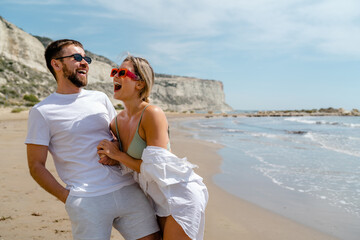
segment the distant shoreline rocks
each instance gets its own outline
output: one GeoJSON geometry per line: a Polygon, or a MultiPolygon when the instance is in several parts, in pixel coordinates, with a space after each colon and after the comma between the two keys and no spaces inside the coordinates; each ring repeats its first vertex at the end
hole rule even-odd
{"type": "Polygon", "coordinates": [[[219,116],[226,117],[290,117],[313,116],[360,116],[360,111],[357,109],[353,109],[350,111],[346,110],[342,108],[338,108],[338,109],[329,107],[331,108],[326,108],[307,110],[287,110],[265,111],[260,111],[252,113],[216,113],[208,112],[208,114],[205,114],[205,117],[208,118],[219,116]]]}
{"type": "Polygon", "coordinates": [[[360,111],[357,109],[353,109],[350,111],[346,110],[342,108],[335,109],[330,107],[331,108],[326,108],[307,110],[295,110],[275,111],[260,111],[254,114],[249,114],[247,115],[253,116],[257,116],[261,117],[262,116],[279,117],[286,116],[360,116],[360,111]]]}

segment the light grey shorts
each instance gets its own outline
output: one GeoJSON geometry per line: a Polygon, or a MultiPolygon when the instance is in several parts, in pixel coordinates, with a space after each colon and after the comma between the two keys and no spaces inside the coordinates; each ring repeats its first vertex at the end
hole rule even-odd
{"type": "Polygon", "coordinates": [[[66,201],[65,207],[71,221],[73,238],[75,240],[83,240],[87,239],[96,240],[106,240],[110,239],[111,235],[112,226],[120,232],[125,239],[130,240],[135,240],[159,231],[155,213],[144,194],[137,184],[132,184],[114,192],[100,196],[92,197],[83,197],[69,196],[66,201]]]}

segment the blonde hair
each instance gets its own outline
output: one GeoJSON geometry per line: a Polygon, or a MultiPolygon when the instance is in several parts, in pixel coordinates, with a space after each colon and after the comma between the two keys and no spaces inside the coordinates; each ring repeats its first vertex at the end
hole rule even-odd
{"type": "Polygon", "coordinates": [[[148,102],[150,101],[149,99],[150,93],[154,83],[154,79],[155,77],[154,72],[151,66],[147,60],[143,58],[139,57],[135,57],[131,55],[128,55],[124,60],[123,62],[130,62],[133,64],[134,68],[134,72],[138,77],[139,75],[140,81],[145,81],[145,87],[141,89],[139,93],[139,97],[144,101],[148,102]]]}

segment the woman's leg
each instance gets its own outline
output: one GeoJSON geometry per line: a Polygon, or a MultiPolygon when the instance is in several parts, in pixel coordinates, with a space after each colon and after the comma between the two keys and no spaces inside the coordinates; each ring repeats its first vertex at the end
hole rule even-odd
{"type": "Polygon", "coordinates": [[[163,240],[191,240],[188,236],[183,229],[176,221],[172,216],[169,216],[165,218],[159,218],[160,227],[162,228],[163,234],[163,240]]]}
{"type": "Polygon", "coordinates": [[[157,216],[158,223],[160,228],[161,234],[162,235],[163,235],[164,229],[165,224],[166,220],[167,217],[161,217],[157,216]]]}

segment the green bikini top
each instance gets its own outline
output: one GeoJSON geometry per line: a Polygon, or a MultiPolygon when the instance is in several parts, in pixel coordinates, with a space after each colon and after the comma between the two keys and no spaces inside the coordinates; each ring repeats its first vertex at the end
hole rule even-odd
{"type": "MultiPolygon", "coordinates": [[[[140,117],[135,134],[131,142],[127,151],[127,154],[136,159],[141,159],[144,148],[145,149],[147,145],[145,141],[141,138],[138,132],[139,127],[145,110],[151,104],[148,104],[143,110],[140,117]]],[[[120,139],[117,122],[117,117],[115,117],[116,132],[118,140],[119,140],[119,148],[122,152],[123,150],[122,145],[120,139]]],[[[167,145],[167,148],[169,151],[170,147],[170,141],[167,145]]]]}

